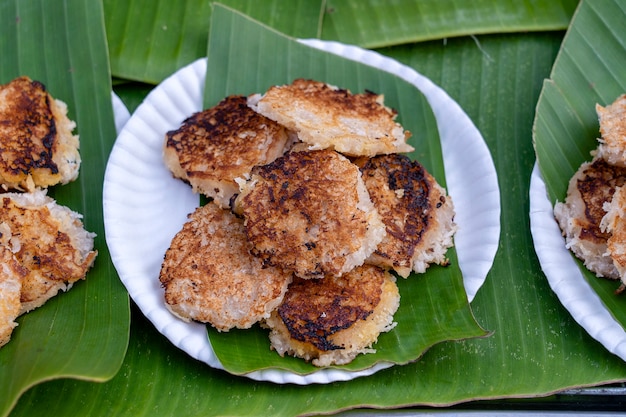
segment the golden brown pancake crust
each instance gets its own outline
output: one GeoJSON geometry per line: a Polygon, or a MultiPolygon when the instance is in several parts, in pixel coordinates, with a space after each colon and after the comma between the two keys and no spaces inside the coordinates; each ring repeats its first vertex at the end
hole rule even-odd
{"type": "Polygon", "coordinates": [[[414,149],[405,142],[411,134],[394,121],[397,115],[396,111],[384,105],[384,97],[369,91],[359,94],[352,94],[349,90],[337,88],[322,82],[297,78],[292,84],[271,87],[258,101],[256,95],[250,98],[249,103],[257,111],[277,121],[298,134],[301,141],[311,145],[311,149],[334,149],[347,155],[356,156],[369,156],[399,152],[408,152],[414,149]]]}
{"type": "Polygon", "coordinates": [[[54,116],[51,107],[51,99],[43,84],[37,81],[33,81],[26,77],[20,77],[7,84],[0,87],[0,176],[10,183],[21,183],[35,170],[45,169],[51,174],[58,174],[59,168],[52,158],[57,144],[57,130],[54,116]]]}
{"type": "Polygon", "coordinates": [[[222,209],[213,203],[209,203],[195,210],[179,232],[174,237],[163,262],[159,278],[165,290],[165,299],[169,309],[175,314],[185,320],[193,319],[202,322],[208,322],[220,331],[227,331],[233,327],[248,328],[258,321],[269,316],[271,312],[280,302],[291,280],[291,275],[275,268],[265,268],[260,260],[250,255],[250,245],[246,238],[242,220],[233,215],[230,211],[222,209]]]}
{"type": "Polygon", "coordinates": [[[196,190],[210,197],[225,194],[229,194],[223,198],[226,205],[229,199],[237,188],[234,179],[248,175],[253,166],[270,162],[283,153],[288,137],[287,131],[275,122],[255,112],[247,106],[247,98],[242,96],[229,96],[212,108],[196,113],[184,121],[181,127],[166,134],[165,155],[166,163],[177,177],[187,180],[196,190]],[[233,188],[227,192],[212,189],[221,187],[233,188]]]}
{"type": "MultiPolygon", "coordinates": [[[[437,208],[431,203],[431,191],[433,179],[417,161],[411,161],[407,156],[395,154],[357,160],[361,169],[365,183],[373,203],[377,208],[386,227],[387,235],[376,250],[376,254],[386,259],[393,265],[398,266],[411,267],[411,261],[416,247],[422,238],[423,233],[428,229],[432,211],[437,208]]],[[[435,205],[444,203],[437,201],[435,205]]]]}
{"type": "MultiPolygon", "coordinates": [[[[320,278],[327,274],[339,275],[345,271],[346,257],[362,250],[372,226],[372,214],[359,208],[361,197],[357,189],[357,183],[362,182],[361,175],[357,167],[334,150],[290,152],[268,165],[255,167],[248,185],[250,189],[239,196],[236,205],[244,217],[247,235],[254,246],[252,252],[269,264],[293,271],[302,278],[320,278]]],[[[376,212],[377,227],[384,233],[382,224],[376,212]]],[[[373,246],[358,265],[373,251],[373,246]]]]}
{"type": "MultiPolygon", "coordinates": [[[[0,224],[3,228],[3,232],[8,225],[11,235],[19,240],[19,250],[14,253],[21,265],[30,271],[22,282],[21,301],[25,312],[42,304],[48,299],[56,294],[58,290],[66,288],[66,284],[70,284],[84,278],[88,269],[92,266],[98,252],[92,251],[84,255],[75,246],[70,235],[66,232],[67,226],[60,223],[51,213],[48,207],[44,205],[37,207],[22,207],[18,205],[10,198],[0,196],[0,224]]],[[[11,243],[2,241],[3,245],[11,243]]]]}
{"type": "Polygon", "coordinates": [[[385,279],[384,272],[376,267],[364,266],[359,268],[366,271],[369,279],[362,279],[361,273],[350,273],[340,277],[328,277],[317,280],[307,280],[297,279],[291,284],[282,304],[278,308],[277,312],[294,340],[311,344],[321,351],[327,351],[345,348],[333,343],[332,336],[336,333],[350,327],[360,320],[364,320],[373,313],[381,298],[382,286],[385,279]]]}

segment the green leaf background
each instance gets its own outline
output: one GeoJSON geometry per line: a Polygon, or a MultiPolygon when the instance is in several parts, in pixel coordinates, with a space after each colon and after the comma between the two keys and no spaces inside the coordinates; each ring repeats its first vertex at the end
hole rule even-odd
{"type": "Polygon", "coordinates": [[[527,31],[543,31],[565,28],[578,2],[567,0],[547,2],[521,2],[516,0],[459,2],[452,0],[403,0],[391,2],[382,0],[375,1],[343,0],[327,0],[322,34],[324,39],[334,39],[346,43],[371,48],[376,48],[435,39],[443,39],[462,35],[527,31]]]}
{"type": "MultiPolygon", "coordinates": [[[[520,33],[507,33],[509,24],[487,28],[484,34],[462,17],[464,9],[498,10],[502,3],[494,1],[450,5],[457,17],[440,23],[448,29],[432,36],[434,40],[406,43],[405,39],[393,38],[404,44],[384,47],[378,51],[418,70],[446,90],[461,105],[481,131],[491,151],[499,177],[502,200],[502,238],[496,258],[486,282],[470,305],[480,325],[495,332],[490,337],[435,345],[416,363],[394,367],[355,381],[303,387],[260,383],[209,368],[190,358],[166,341],[133,306],[129,347],[120,370],[108,382],[97,383],[65,378],[39,384],[22,395],[11,416],[65,415],[176,416],[218,415],[288,415],[330,413],[357,407],[415,407],[413,411],[433,412],[428,406],[446,406],[478,399],[475,408],[524,408],[528,397],[545,397],[544,409],[559,407],[564,396],[550,396],[563,389],[611,383],[626,380],[626,364],[608,352],[576,324],[551,291],[536,259],[529,230],[528,197],[530,174],[536,157],[531,139],[535,109],[545,79],[550,77],[575,2],[562,3],[564,17],[558,13],[551,16],[536,12],[518,15],[515,26],[520,33]],[[538,27],[535,21],[554,18],[554,25],[538,27]]],[[[115,90],[132,110],[160,76],[132,76],[113,69],[112,74],[117,77],[115,90]]],[[[583,1],[576,19],[590,19],[593,25],[604,22],[620,29],[620,21],[614,26],[612,13],[620,0],[583,1]]],[[[135,24],[125,23],[128,28],[138,27],[137,32],[116,39],[111,21],[113,2],[104,2],[106,28],[111,52],[121,40],[130,43],[152,39],[135,24]]],[[[184,63],[193,61],[192,54],[173,63],[181,54],[154,47],[139,72],[153,59],[171,72],[184,63]]],[[[372,22],[387,12],[374,0],[358,2],[359,12],[347,18],[372,22]]],[[[417,36],[425,29],[411,24],[416,15],[408,5],[405,13],[389,13],[385,18],[417,36]]],[[[322,28],[321,37],[326,39],[327,15],[313,17],[301,9],[288,20],[302,22],[299,27],[322,28]]],[[[438,18],[437,5],[420,10],[419,18],[438,18]]],[[[206,35],[208,27],[199,25],[189,37],[190,43],[206,35]]],[[[15,27],[2,25],[0,40],[13,39],[15,27]]],[[[118,21],[133,22],[142,19],[142,13],[118,16],[118,21]]],[[[123,68],[122,55],[111,54],[111,68],[123,68]]],[[[377,36],[372,28],[362,24],[360,37],[377,36]]],[[[275,7],[276,2],[260,2],[253,8],[275,7]]],[[[514,14],[520,5],[505,2],[507,10],[514,14]]],[[[316,3],[327,14],[332,2],[316,3]]],[[[551,2],[532,2],[545,8],[555,7],[551,2]]],[[[5,372],[0,369],[0,386],[6,384],[5,372]]],[[[146,14],[147,26],[159,26],[146,14]]],[[[618,39],[623,39],[623,30],[614,30],[618,39]]],[[[200,57],[207,49],[194,49],[200,57]]],[[[582,23],[571,30],[584,31],[582,23]]],[[[381,37],[380,45],[392,42],[381,37]]]]}
{"type": "MultiPolygon", "coordinates": [[[[457,2],[450,0],[404,0],[391,2],[383,0],[222,0],[222,4],[243,12],[255,19],[283,33],[299,38],[321,38],[371,48],[475,34],[565,29],[577,4],[575,0],[521,2],[514,0],[484,0],[468,2],[457,2]]],[[[175,2],[164,0],[103,0],[113,75],[121,78],[156,83],[179,68],[205,55],[211,10],[209,2],[202,0],[183,0],[175,2]]]]}

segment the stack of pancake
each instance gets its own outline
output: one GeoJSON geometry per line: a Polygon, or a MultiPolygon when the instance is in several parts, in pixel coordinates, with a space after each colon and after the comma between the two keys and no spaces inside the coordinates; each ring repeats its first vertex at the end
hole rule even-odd
{"type": "Polygon", "coordinates": [[[263,94],[228,97],[214,107],[190,116],[178,129],[167,133],[164,145],[164,161],[175,176],[189,183],[194,190],[210,198],[210,202],[198,208],[174,239],[165,256],[160,275],[168,308],[181,319],[209,323],[219,331],[249,327],[258,322],[270,329],[271,347],[279,353],[303,358],[317,366],[349,364],[359,353],[370,353],[380,333],[394,328],[393,317],[401,301],[394,274],[407,278],[412,272],[423,273],[430,264],[447,265],[446,250],[453,245],[454,210],[451,198],[422,165],[403,154],[414,149],[406,143],[411,134],[396,121],[397,113],[384,104],[383,96],[370,92],[356,94],[318,81],[299,79],[290,84],[272,87],[263,94]]]}

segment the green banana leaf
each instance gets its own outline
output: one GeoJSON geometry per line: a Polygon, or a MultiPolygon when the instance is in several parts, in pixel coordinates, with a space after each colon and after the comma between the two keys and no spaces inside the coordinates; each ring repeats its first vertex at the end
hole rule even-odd
{"type": "MultiPolygon", "coordinates": [[[[295,78],[315,79],[345,88],[353,92],[374,91],[385,94],[385,103],[398,111],[398,121],[411,132],[419,132],[409,140],[416,149],[412,154],[427,156],[419,161],[445,185],[445,177],[436,122],[426,99],[414,86],[384,71],[303,45],[261,25],[242,14],[215,3],[211,25],[208,52],[208,64],[204,95],[206,108],[212,106],[228,95],[263,92],[273,85],[289,84],[295,78]]],[[[452,249],[449,255],[452,261],[449,267],[432,267],[423,275],[415,275],[398,281],[402,301],[394,319],[398,324],[392,331],[380,335],[375,354],[359,355],[353,362],[338,368],[352,370],[365,370],[382,361],[401,364],[417,360],[432,345],[447,340],[455,340],[486,335],[473,318],[463,285],[462,275],[452,249]],[[432,304],[426,300],[437,300],[432,304]]],[[[302,374],[314,372],[316,367],[299,359],[282,358],[269,348],[268,331],[256,326],[251,330],[218,332],[209,327],[209,336],[215,353],[227,370],[238,375],[269,368],[285,369],[302,374]]]]}
{"type": "MultiPolygon", "coordinates": [[[[614,0],[584,1],[576,13],[549,80],[546,80],[538,105],[535,126],[535,145],[539,164],[551,202],[564,201],[569,180],[583,162],[592,160],[590,152],[598,146],[599,125],[595,107],[596,103],[606,106],[626,91],[626,33],[623,28],[626,17],[626,3],[614,0]]],[[[605,279],[599,279],[576,260],[587,281],[600,297],[605,306],[622,326],[626,328],[626,298],[614,295],[619,283],[605,279]]]]}
{"type": "Polygon", "coordinates": [[[459,2],[452,0],[405,0],[390,2],[371,0],[328,0],[322,28],[322,39],[336,39],[346,43],[372,48],[466,35],[493,33],[559,30],[567,27],[578,2],[574,0],[531,2],[523,2],[512,0],[459,2]]]}
{"type": "Polygon", "coordinates": [[[110,148],[116,135],[111,98],[111,86],[101,4],[97,1],[70,0],[60,3],[16,0],[0,2],[0,83],[4,84],[23,74],[44,83],[51,94],[68,105],[69,117],[77,122],[77,132],[80,136],[82,164],[78,180],[70,184],[51,188],[47,193],[60,203],[84,215],[85,229],[97,233],[95,246],[99,253],[93,269],[89,271],[86,280],[76,283],[69,292],[60,294],[41,307],[18,318],[19,326],[14,330],[11,341],[0,350],[0,415],[6,415],[22,393],[41,381],[67,377],[104,382],[115,375],[122,363],[128,345],[130,320],[128,296],[119,281],[110,261],[104,238],[101,197],[104,168],[110,148]]]}
{"type": "MultiPolygon", "coordinates": [[[[174,71],[200,57],[206,56],[206,49],[211,11],[211,2],[204,0],[169,1],[165,0],[104,0],[106,30],[111,60],[111,71],[115,77],[156,84],[174,71]]],[[[298,0],[283,1],[277,0],[267,1],[227,0],[222,3],[242,11],[280,30],[295,36],[304,38],[319,37],[319,24],[310,22],[321,21],[322,1],[298,0]]]]}
{"type": "MultiPolygon", "coordinates": [[[[471,305],[478,322],[495,333],[490,337],[440,344],[433,347],[416,363],[394,367],[371,376],[347,382],[303,387],[256,382],[211,369],[190,358],[162,337],[137,309],[132,310],[131,342],[122,369],[106,384],[65,379],[40,384],[23,395],[11,415],[15,417],[45,415],[70,416],[79,415],[106,416],[291,415],[329,414],[353,408],[414,407],[408,412],[429,414],[444,410],[429,408],[452,405],[473,400],[492,400],[468,404],[472,410],[485,409],[528,410],[526,397],[546,397],[532,404],[542,410],[562,409],[561,400],[566,397],[550,395],[567,388],[597,385],[626,380],[626,365],[589,336],[571,317],[551,291],[536,259],[529,229],[529,178],[536,158],[531,139],[535,109],[544,79],[548,78],[563,37],[561,32],[466,37],[381,49],[383,53],[411,66],[444,88],[468,113],[482,133],[492,153],[499,176],[502,200],[502,238],[492,271],[471,305]]],[[[145,93],[145,86],[120,85],[115,89],[131,109],[145,93]]],[[[570,399],[569,408],[582,407],[579,398],[570,399]]],[[[599,2],[600,9],[610,13],[609,3],[599,2]]]]}
{"type": "MultiPolygon", "coordinates": [[[[315,38],[330,39],[371,48],[404,43],[483,33],[566,29],[578,0],[530,2],[491,0],[472,2],[403,0],[399,2],[382,2],[378,0],[316,0],[221,0],[223,4],[245,13],[285,34],[299,38],[315,38]]],[[[202,0],[169,1],[139,0],[104,0],[104,6],[112,72],[116,77],[156,84],[177,69],[205,55],[210,13],[210,2],[202,0]]]]}

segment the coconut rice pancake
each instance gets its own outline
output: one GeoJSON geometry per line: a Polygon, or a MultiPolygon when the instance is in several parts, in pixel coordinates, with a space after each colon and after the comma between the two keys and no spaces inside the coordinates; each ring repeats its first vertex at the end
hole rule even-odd
{"type": "Polygon", "coordinates": [[[327,277],[317,280],[295,279],[281,304],[266,322],[271,331],[270,336],[271,346],[281,357],[286,354],[302,358],[318,366],[342,365],[351,362],[357,355],[376,352],[372,347],[377,340],[380,333],[390,331],[394,326],[393,317],[399,305],[400,296],[393,276],[379,267],[364,265],[340,277],[327,277]]]}
{"type": "Polygon", "coordinates": [[[364,185],[359,169],[346,158],[335,151],[327,150],[311,151],[291,151],[268,165],[255,167],[249,180],[240,182],[240,193],[235,202],[235,211],[244,217],[247,236],[253,246],[252,253],[262,259],[265,264],[275,266],[292,271],[301,278],[320,278],[327,275],[339,276],[362,264],[384,237],[385,229],[364,185]]]}
{"type": "Polygon", "coordinates": [[[247,176],[253,166],[269,163],[284,153],[285,149],[293,140],[284,127],[250,109],[245,96],[229,96],[212,108],[196,113],[185,120],[179,128],[167,133],[164,148],[164,161],[175,177],[183,179],[191,185],[194,191],[214,199],[223,208],[229,207],[230,200],[239,190],[235,178],[247,176]]]}
{"type": "Polygon", "coordinates": [[[299,140],[309,145],[310,149],[333,149],[341,153],[352,156],[370,156],[400,152],[410,152],[414,148],[406,143],[411,134],[395,121],[397,112],[384,105],[384,96],[369,92],[355,94],[328,84],[312,80],[296,79],[292,84],[272,87],[263,95],[258,94],[250,96],[248,100],[249,105],[256,111],[297,133],[299,140]]]}
{"type": "Polygon", "coordinates": [[[247,240],[242,220],[213,203],[209,203],[196,209],[173,239],[164,259],[159,278],[165,292],[166,305],[173,314],[186,321],[193,320],[210,324],[220,331],[227,331],[233,328],[247,329],[260,320],[269,317],[270,313],[281,301],[292,278],[292,274],[273,267],[265,267],[262,261],[250,254],[251,246],[247,240]]]}
{"type": "Polygon", "coordinates": [[[446,196],[446,192],[419,162],[410,160],[406,155],[392,154],[366,158],[361,158],[356,161],[362,172],[362,176],[371,198],[385,225],[387,234],[366,262],[394,270],[405,279],[413,271],[421,274],[433,263],[447,265],[446,250],[453,245],[453,237],[456,227],[454,220],[454,208],[451,197],[446,196]]]}
{"type": "Polygon", "coordinates": [[[52,97],[46,90],[44,85],[27,77],[22,76],[0,87],[0,186],[6,190],[32,191],[36,188],[44,188],[58,184],[65,184],[77,178],[80,166],[79,143],[78,136],[72,134],[76,124],[67,118],[67,107],[65,103],[52,97]]]}

